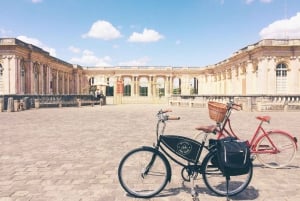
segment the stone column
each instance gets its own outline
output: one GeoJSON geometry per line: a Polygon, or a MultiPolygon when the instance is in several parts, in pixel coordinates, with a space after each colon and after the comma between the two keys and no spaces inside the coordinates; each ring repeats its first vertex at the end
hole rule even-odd
{"type": "Polygon", "coordinates": [[[154,84],[156,84],[154,80],[154,77],[153,76],[149,76],[148,81],[148,97],[156,96],[155,89],[156,89],[156,85],[154,84]]]}
{"type": "Polygon", "coordinates": [[[287,74],[289,82],[288,83],[288,93],[293,94],[297,94],[298,91],[298,94],[300,90],[299,86],[299,80],[300,62],[300,57],[297,58],[296,56],[290,58],[290,66],[288,66],[288,70],[287,74]]]}
{"type": "Polygon", "coordinates": [[[256,90],[258,93],[259,94],[267,94],[267,86],[268,80],[267,69],[267,61],[265,57],[261,58],[258,64],[258,76],[257,74],[258,80],[258,84],[256,90]]]}
{"type": "Polygon", "coordinates": [[[134,80],[134,76],[131,76],[131,80],[130,85],[131,95],[129,96],[133,97],[134,95],[134,82],[135,84],[134,80]]]}
{"type": "Polygon", "coordinates": [[[166,76],[165,81],[165,88],[164,86],[165,90],[165,95],[166,97],[170,96],[170,76],[166,76]]]}

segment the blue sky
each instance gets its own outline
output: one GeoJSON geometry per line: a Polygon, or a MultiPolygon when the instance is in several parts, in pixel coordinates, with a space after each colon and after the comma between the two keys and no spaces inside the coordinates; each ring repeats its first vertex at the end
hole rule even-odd
{"type": "Polygon", "coordinates": [[[235,52],[244,47],[266,38],[300,38],[300,0],[0,0],[1,8],[0,27],[0,37],[13,37],[38,46],[49,52],[53,56],[71,63],[89,67],[98,66],[162,66],[185,67],[203,67],[215,64],[229,57],[235,52]]]}

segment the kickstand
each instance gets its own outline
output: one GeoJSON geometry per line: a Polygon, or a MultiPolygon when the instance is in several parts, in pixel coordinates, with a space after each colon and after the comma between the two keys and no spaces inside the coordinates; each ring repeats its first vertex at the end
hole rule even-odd
{"type": "Polygon", "coordinates": [[[230,176],[227,176],[226,174],[226,201],[230,201],[229,196],[229,184],[230,176]]]}
{"type": "Polygon", "coordinates": [[[194,174],[192,178],[192,182],[191,193],[193,201],[199,201],[198,194],[195,188],[194,180],[196,179],[197,175],[198,174],[194,174]]]}

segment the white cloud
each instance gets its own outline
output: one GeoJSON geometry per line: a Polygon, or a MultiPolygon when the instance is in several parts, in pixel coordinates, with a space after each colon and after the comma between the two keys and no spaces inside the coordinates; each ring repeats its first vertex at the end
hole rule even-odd
{"type": "Polygon", "coordinates": [[[129,61],[121,62],[117,65],[122,66],[146,66],[150,59],[147,57],[144,57],[134,60],[129,61]]]}
{"type": "Polygon", "coordinates": [[[176,40],[175,44],[178,45],[182,44],[181,43],[181,41],[180,40],[176,40]]]}
{"type": "Polygon", "coordinates": [[[100,58],[96,56],[95,56],[94,52],[93,52],[89,50],[84,50],[82,55],[79,59],[78,57],[71,58],[69,62],[74,64],[78,64],[84,66],[112,66],[108,63],[112,60],[111,59],[109,56],[102,57],[104,58],[100,58]]]}
{"type": "Polygon", "coordinates": [[[31,0],[33,4],[34,3],[40,3],[44,0],[31,0]]]}
{"type": "Polygon", "coordinates": [[[19,36],[16,38],[26,43],[31,44],[43,49],[44,50],[50,53],[50,55],[56,57],[56,50],[53,48],[51,48],[47,46],[37,39],[36,38],[32,38],[25,36],[21,36],[23,35],[19,36]]]}
{"type": "Polygon", "coordinates": [[[73,46],[69,46],[69,48],[68,48],[71,52],[76,53],[76,54],[81,52],[80,48],[75,47],[73,46]]]}
{"type": "MultiPolygon", "coordinates": [[[[270,3],[274,0],[259,0],[260,2],[265,3],[270,3]]],[[[256,0],[246,0],[246,4],[250,4],[256,0]]]]}
{"type": "Polygon", "coordinates": [[[119,38],[121,37],[121,33],[109,22],[105,21],[98,20],[100,21],[95,22],[90,29],[89,32],[81,36],[84,38],[96,38],[106,40],[110,40],[114,39],[119,38]]]}
{"type": "Polygon", "coordinates": [[[133,32],[131,36],[129,37],[128,41],[131,42],[155,42],[163,38],[164,38],[164,36],[160,34],[156,31],[151,29],[144,29],[142,33],[133,32]]]}
{"type": "Polygon", "coordinates": [[[300,12],[295,15],[289,19],[285,19],[276,21],[272,23],[266,27],[261,30],[259,34],[262,39],[283,39],[300,38],[300,12]]]}

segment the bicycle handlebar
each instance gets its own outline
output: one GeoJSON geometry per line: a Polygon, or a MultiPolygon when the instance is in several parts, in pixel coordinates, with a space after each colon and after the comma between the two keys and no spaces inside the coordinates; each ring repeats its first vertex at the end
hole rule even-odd
{"type": "Polygon", "coordinates": [[[233,109],[238,111],[242,110],[242,104],[237,104],[233,102],[230,102],[227,104],[228,108],[229,109],[233,109]]]}
{"type": "Polygon", "coordinates": [[[161,121],[174,120],[178,120],[181,118],[179,117],[171,117],[166,114],[166,113],[171,112],[173,111],[170,109],[162,110],[162,109],[158,111],[157,116],[160,122],[161,121]]]}

